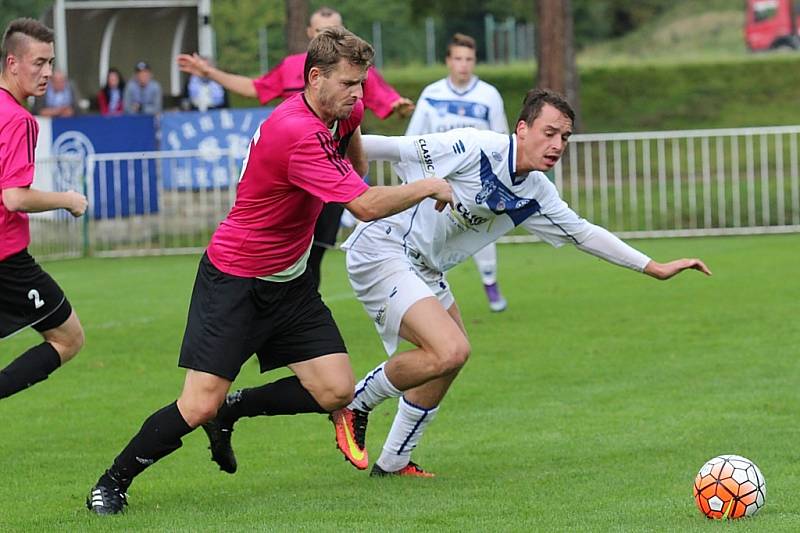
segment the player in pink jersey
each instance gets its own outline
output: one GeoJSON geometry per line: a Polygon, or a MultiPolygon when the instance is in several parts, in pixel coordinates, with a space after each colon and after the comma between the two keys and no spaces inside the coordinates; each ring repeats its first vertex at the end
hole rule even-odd
{"type": "Polygon", "coordinates": [[[84,343],[84,333],[78,318],[60,287],[36,262],[27,251],[30,240],[28,213],[65,209],[78,218],[87,208],[87,198],[76,192],[46,192],[33,189],[34,155],[38,132],[38,124],[22,104],[29,96],[43,96],[53,71],[53,31],[34,19],[16,19],[7,26],[3,36],[0,54],[2,69],[0,76],[0,338],[7,337],[31,325],[42,335],[44,342],[28,350],[0,371],[0,398],[5,398],[47,378],[49,374],[76,355],[84,343]]]}
{"type": "MultiPolygon", "coordinates": [[[[222,71],[216,68],[209,62],[196,54],[182,54],[177,57],[178,64],[183,71],[217,81],[226,88],[247,97],[257,98],[263,105],[276,98],[287,98],[303,90],[304,86],[304,68],[306,53],[287,56],[275,67],[259,78],[255,79],[222,71]]],[[[370,67],[363,88],[363,105],[381,119],[385,119],[395,111],[402,116],[408,115],[415,107],[412,101],[399,95],[380,75],[374,67],[370,67]]],[[[307,266],[315,277],[315,283],[319,286],[321,261],[326,250],[335,246],[338,231],[343,208],[339,203],[331,202],[326,204],[319,218],[315,231],[315,245],[311,251],[307,266]]],[[[309,39],[313,39],[321,30],[327,27],[343,25],[341,15],[331,8],[323,7],[311,14],[307,31],[309,39]]]]}
{"type": "Polygon", "coordinates": [[[325,202],[340,202],[360,220],[372,220],[402,211],[427,198],[435,198],[442,208],[452,200],[449,184],[435,177],[396,187],[368,187],[350,161],[364,167],[359,124],[363,113],[362,86],[373,51],[370,45],[340,26],[324,29],[310,44],[305,69],[306,89],[279,105],[253,136],[232,210],[217,229],[199,265],[178,365],[187,369],[183,390],[178,400],[152,414],[90,491],[86,507],[99,514],[117,514],[128,504],[126,492],[135,475],[181,446],[181,438],[202,424],[211,441],[212,458],[232,472],[237,466],[218,457],[219,450],[230,450],[230,438],[235,420],[244,416],[329,413],[347,405],[353,396],[354,379],[346,348],[333,317],[320,296],[305,265],[312,245],[314,224],[325,202]],[[262,386],[242,390],[226,396],[242,365],[255,353],[263,371],[287,366],[295,375],[262,386]]]}

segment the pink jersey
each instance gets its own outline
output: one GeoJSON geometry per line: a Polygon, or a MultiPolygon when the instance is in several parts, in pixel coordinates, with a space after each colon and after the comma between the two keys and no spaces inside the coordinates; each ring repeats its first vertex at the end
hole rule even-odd
{"type": "Polygon", "coordinates": [[[350,138],[359,126],[364,112],[360,99],[348,119],[339,121],[334,136],[307,104],[303,93],[299,93],[279,105],[258,129],[251,142],[233,208],[212,236],[207,252],[212,263],[221,271],[240,277],[263,277],[282,272],[295,265],[311,245],[315,224],[325,202],[348,203],[369,188],[343,156],[350,138]]]}
{"type": "Polygon", "coordinates": [[[5,89],[0,89],[0,261],[26,248],[30,242],[30,233],[27,213],[8,211],[2,201],[3,190],[11,188],[29,187],[33,183],[34,169],[34,155],[38,133],[38,125],[30,113],[5,89]]]}
{"type": "MultiPolygon", "coordinates": [[[[287,98],[304,89],[304,68],[307,53],[289,55],[271,70],[253,82],[259,101],[264,104],[278,97],[287,98]]],[[[363,100],[364,107],[370,110],[381,119],[387,118],[392,113],[392,104],[402,97],[383,79],[375,68],[371,66],[368,71],[368,75],[363,87],[364,91],[363,100]]]]}

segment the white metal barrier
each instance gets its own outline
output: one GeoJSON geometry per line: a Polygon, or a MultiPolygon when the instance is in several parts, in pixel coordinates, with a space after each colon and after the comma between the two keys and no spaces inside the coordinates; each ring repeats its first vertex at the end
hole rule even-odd
{"type": "MultiPolygon", "coordinates": [[[[800,232],[800,166],[798,150],[799,126],[786,127],[584,135],[574,135],[563,159],[552,173],[563,198],[582,216],[625,237],[652,237],[800,232]]],[[[234,154],[228,151],[197,151],[95,154],[80,162],[63,158],[39,161],[35,186],[48,189],[47,180],[37,176],[50,174],[52,190],[84,188],[91,202],[87,217],[74,219],[64,212],[32,216],[32,251],[37,257],[99,256],[190,253],[200,252],[233,203],[239,170],[234,154]]],[[[372,163],[369,177],[374,184],[398,183],[388,163],[372,163]]],[[[507,242],[529,242],[533,237],[515,232],[503,239],[507,242]]]]}

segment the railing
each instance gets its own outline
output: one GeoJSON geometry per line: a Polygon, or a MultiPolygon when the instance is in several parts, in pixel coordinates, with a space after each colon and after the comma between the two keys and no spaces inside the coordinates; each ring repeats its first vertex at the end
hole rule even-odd
{"type": "MultiPolygon", "coordinates": [[[[792,232],[800,232],[800,165],[798,149],[799,126],[786,127],[587,135],[574,135],[564,157],[552,174],[563,199],[583,217],[627,238],[792,232]]],[[[32,250],[37,257],[73,257],[89,254],[102,256],[191,253],[200,252],[233,203],[240,170],[229,151],[181,151],[90,155],[84,162],[60,158],[38,162],[36,187],[55,190],[84,189],[91,200],[88,216],[76,220],[63,211],[32,215],[32,250]]],[[[370,174],[373,183],[390,184],[398,181],[387,163],[372,163],[370,174]]],[[[515,232],[503,239],[507,242],[528,242],[534,238],[515,232]]]]}
{"type": "MultiPolygon", "coordinates": [[[[626,238],[800,232],[800,183],[798,145],[799,126],[785,127],[654,132],[613,134],[576,134],[571,137],[568,150],[552,173],[562,198],[581,216],[626,238]]],[[[374,172],[377,182],[383,184],[398,182],[388,165],[378,165],[374,172]]],[[[507,242],[526,242],[534,239],[530,236],[513,234],[503,239],[507,242]]]]}
{"type": "Polygon", "coordinates": [[[36,257],[47,258],[73,257],[84,255],[109,256],[197,253],[207,245],[209,237],[233,204],[240,171],[232,150],[194,150],[183,151],[94,154],[81,161],[80,171],[75,170],[75,159],[55,158],[37,162],[36,187],[53,190],[81,189],[89,199],[90,205],[86,215],[78,220],[63,211],[45,213],[31,218],[32,252],[36,257]],[[65,172],[64,162],[69,160],[71,172],[65,172]]]}

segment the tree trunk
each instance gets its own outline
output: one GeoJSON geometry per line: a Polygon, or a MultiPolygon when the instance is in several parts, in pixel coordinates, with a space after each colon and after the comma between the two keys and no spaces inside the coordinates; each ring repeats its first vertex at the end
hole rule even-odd
{"type": "Polygon", "coordinates": [[[285,0],[286,12],[286,34],[287,50],[288,54],[294,54],[306,52],[308,44],[307,29],[309,17],[309,4],[308,0],[285,0]]]}
{"type": "Polygon", "coordinates": [[[571,0],[537,0],[536,4],[538,25],[538,30],[536,34],[536,50],[538,69],[536,87],[554,90],[564,95],[576,112],[575,130],[578,130],[580,117],[579,82],[575,59],[574,36],[571,0]]]}

